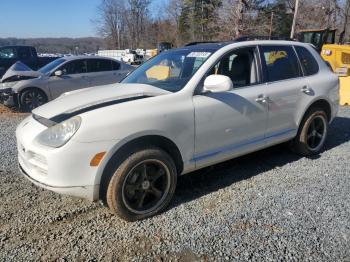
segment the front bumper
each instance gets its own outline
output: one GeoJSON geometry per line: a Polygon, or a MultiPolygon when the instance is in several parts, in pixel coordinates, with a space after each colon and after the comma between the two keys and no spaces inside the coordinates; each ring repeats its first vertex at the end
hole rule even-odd
{"type": "Polygon", "coordinates": [[[99,179],[97,179],[99,172],[99,167],[90,167],[90,160],[98,153],[110,150],[111,142],[107,141],[88,143],[82,143],[71,140],[66,144],[59,148],[53,148],[44,146],[37,143],[35,139],[38,134],[47,128],[29,116],[19,125],[16,131],[18,154],[18,160],[22,174],[33,183],[40,187],[59,193],[78,197],[94,201],[99,200],[99,179]]]}
{"type": "Polygon", "coordinates": [[[60,194],[73,196],[90,200],[90,201],[94,201],[98,200],[93,197],[99,198],[97,197],[99,193],[99,185],[91,186],[85,186],[81,187],[77,186],[71,187],[54,187],[40,182],[34,179],[28,174],[27,174],[25,170],[22,166],[24,164],[22,160],[19,160],[19,169],[23,176],[37,186],[60,194]]]}

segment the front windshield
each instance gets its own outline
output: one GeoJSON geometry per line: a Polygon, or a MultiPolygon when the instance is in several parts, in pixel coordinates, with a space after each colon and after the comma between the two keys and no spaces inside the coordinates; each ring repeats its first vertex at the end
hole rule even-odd
{"type": "Polygon", "coordinates": [[[122,83],[135,83],[152,85],[159,88],[172,92],[176,92],[180,90],[185,86],[192,76],[198,69],[208,58],[212,54],[213,50],[201,50],[197,51],[186,49],[181,49],[179,50],[173,50],[164,52],[143,64],[123,80],[122,83]]]}
{"type": "Polygon", "coordinates": [[[55,68],[61,64],[66,61],[66,60],[62,58],[59,58],[46,65],[40,68],[38,71],[44,74],[46,74],[50,72],[55,68]]]}

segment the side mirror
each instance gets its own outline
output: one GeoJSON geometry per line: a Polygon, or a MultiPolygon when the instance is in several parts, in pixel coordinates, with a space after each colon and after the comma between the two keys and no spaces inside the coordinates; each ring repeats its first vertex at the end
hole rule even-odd
{"type": "Polygon", "coordinates": [[[58,77],[62,76],[63,74],[62,70],[58,70],[54,72],[54,75],[58,77]]]}
{"type": "Polygon", "coordinates": [[[233,89],[233,84],[230,78],[226,76],[222,75],[210,75],[205,79],[204,83],[204,87],[203,88],[204,92],[208,91],[213,93],[230,91],[231,90],[233,89]]]}

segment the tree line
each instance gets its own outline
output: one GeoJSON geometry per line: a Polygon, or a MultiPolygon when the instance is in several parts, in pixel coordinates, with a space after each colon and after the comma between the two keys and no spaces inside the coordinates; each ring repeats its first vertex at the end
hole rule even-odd
{"type": "MultiPolygon", "coordinates": [[[[295,0],[167,0],[160,10],[152,10],[152,0],[101,0],[98,10],[98,18],[93,21],[99,34],[104,38],[108,48],[118,49],[131,48],[155,48],[157,43],[165,41],[173,43],[177,47],[189,42],[230,40],[242,36],[252,35],[267,36],[271,35],[289,37],[295,10],[295,0]]],[[[338,28],[338,34],[345,30],[345,39],[349,40],[350,26],[346,27],[350,10],[350,0],[300,0],[299,8],[296,23],[296,31],[303,29],[328,28],[338,28]]]]}
{"type": "Polygon", "coordinates": [[[0,46],[24,45],[35,46],[39,53],[65,54],[73,54],[94,53],[98,50],[108,48],[105,44],[105,40],[101,38],[93,37],[84,37],[82,38],[26,38],[28,39],[20,38],[0,38],[0,46]]]}

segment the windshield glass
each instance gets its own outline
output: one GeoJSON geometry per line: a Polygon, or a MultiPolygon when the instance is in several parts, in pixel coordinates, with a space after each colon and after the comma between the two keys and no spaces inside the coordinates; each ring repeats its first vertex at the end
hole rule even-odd
{"type": "Polygon", "coordinates": [[[134,71],[121,82],[124,83],[136,83],[152,85],[167,91],[176,92],[180,90],[185,86],[192,76],[198,69],[208,58],[212,53],[213,50],[202,50],[196,51],[186,49],[188,50],[173,50],[164,52],[155,57],[142,65],[134,71]]]}
{"type": "Polygon", "coordinates": [[[57,59],[46,65],[39,69],[38,71],[44,74],[46,74],[50,72],[55,68],[67,60],[64,60],[66,59],[60,58],[58,59],[57,59]]]}

